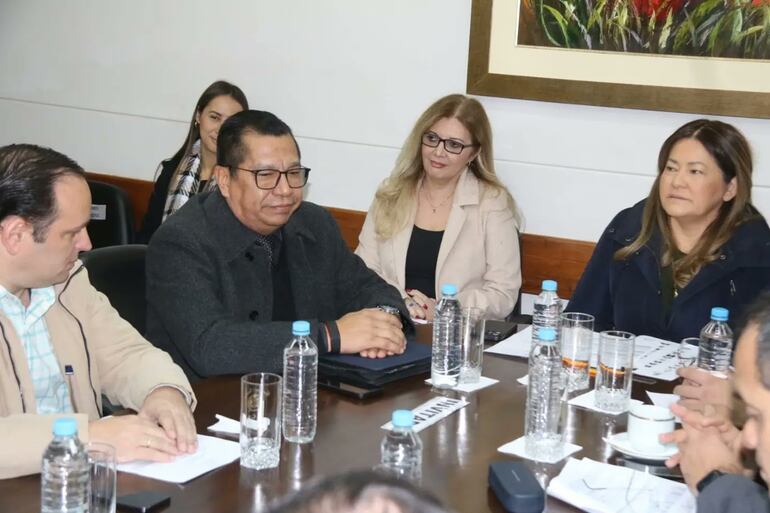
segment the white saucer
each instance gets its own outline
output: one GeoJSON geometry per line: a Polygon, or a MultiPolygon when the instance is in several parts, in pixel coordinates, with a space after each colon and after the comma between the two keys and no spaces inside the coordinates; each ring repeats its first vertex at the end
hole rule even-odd
{"type": "Polygon", "coordinates": [[[678,452],[678,448],[674,445],[662,451],[650,452],[641,451],[633,447],[629,441],[627,432],[616,433],[605,439],[612,448],[626,455],[636,458],[653,461],[664,461],[678,452]]]}

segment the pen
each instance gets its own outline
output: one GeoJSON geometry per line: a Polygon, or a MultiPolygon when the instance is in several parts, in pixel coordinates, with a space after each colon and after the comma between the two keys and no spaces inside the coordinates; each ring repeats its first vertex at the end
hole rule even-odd
{"type": "Polygon", "coordinates": [[[68,386],[70,398],[73,410],[74,413],[78,411],[75,399],[75,395],[74,390],[72,384],[74,373],[73,365],[67,364],[64,367],[64,372],[67,386],[68,386]]]}

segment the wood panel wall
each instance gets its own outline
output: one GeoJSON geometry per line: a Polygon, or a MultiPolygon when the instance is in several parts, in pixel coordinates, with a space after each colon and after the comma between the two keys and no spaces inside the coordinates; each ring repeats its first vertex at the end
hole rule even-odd
{"type": "MultiPolygon", "coordinates": [[[[539,293],[542,279],[556,279],[559,284],[559,295],[563,298],[571,297],[579,278],[593,251],[595,243],[524,233],[522,237],[522,256],[523,292],[535,294],[539,293]]],[[[133,205],[136,227],[140,226],[148,201],[153,189],[153,183],[148,181],[89,172],[89,179],[115,184],[127,191],[133,205]]],[[[330,207],[327,208],[339,224],[343,237],[352,251],[358,245],[358,238],[366,213],[361,211],[330,207]]]]}

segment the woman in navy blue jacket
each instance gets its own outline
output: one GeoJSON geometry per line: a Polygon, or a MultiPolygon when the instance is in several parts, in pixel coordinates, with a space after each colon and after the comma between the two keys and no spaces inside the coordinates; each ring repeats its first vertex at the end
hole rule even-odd
{"type": "Polygon", "coordinates": [[[765,220],[751,204],[752,164],[750,147],[742,134],[734,126],[718,121],[701,119],[684,124],[664,142],[658,157],[658,175],[646,200],[620,212],[603,233],[569,303],[567,310],[594,314],[596,330],[615,329],[677,341],[685,337],[696,336],[709,319],[710,309],[716,305],[730,309],[730,323],[733,327],[747,305],[770,284],[770,230],[765,220]]]}

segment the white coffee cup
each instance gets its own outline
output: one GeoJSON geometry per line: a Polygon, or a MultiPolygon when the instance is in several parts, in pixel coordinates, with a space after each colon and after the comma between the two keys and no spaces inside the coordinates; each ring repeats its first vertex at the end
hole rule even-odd
{"type": "Polygon", "coordinates": [[[674,432],[675,422],[674,415],[667,409],[659,406],[642,404],[633,404],[630,409],[628,415],[628,436],[631,446],[636,450],[647,453],[659,453],[667,450],[672,445],[659,443],[659,434],[674,432]]]}

